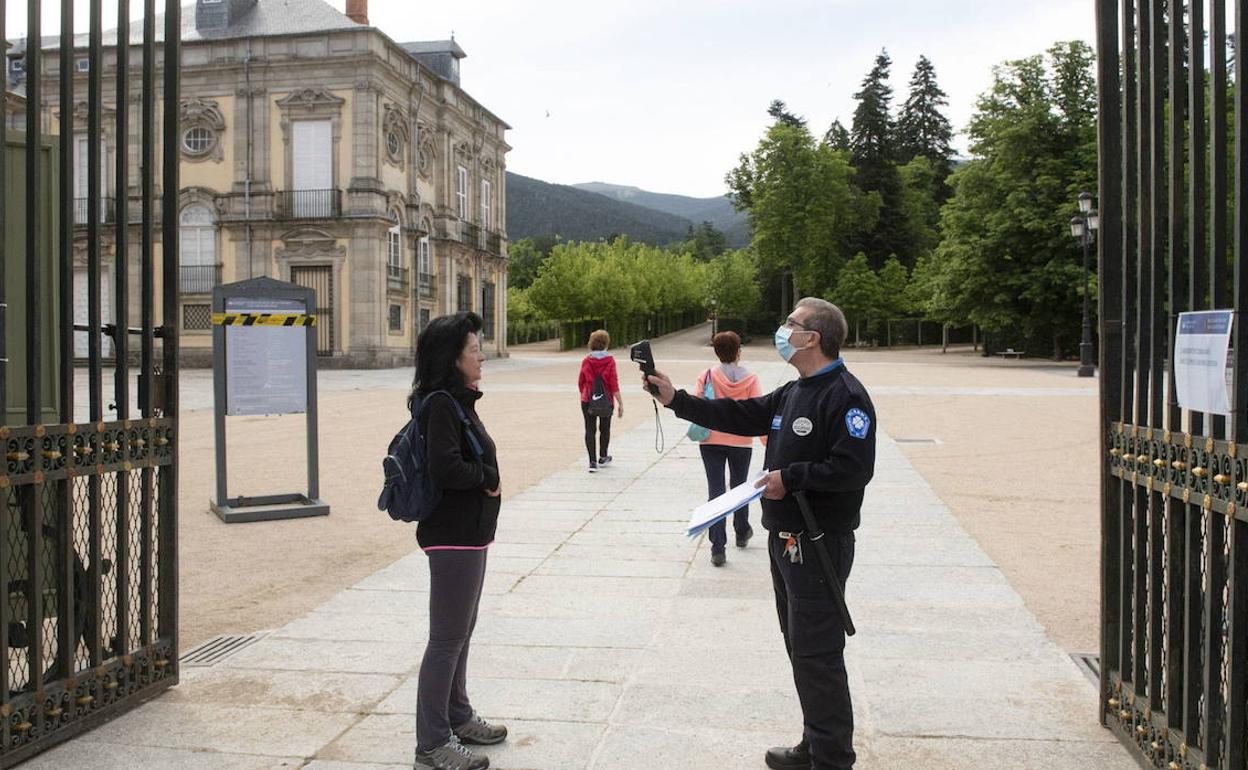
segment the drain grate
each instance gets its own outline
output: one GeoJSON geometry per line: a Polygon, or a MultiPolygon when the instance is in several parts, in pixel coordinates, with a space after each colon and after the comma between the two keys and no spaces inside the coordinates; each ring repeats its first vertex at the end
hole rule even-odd
{"type": "Polygon", "coordinates": [[[183,666],[192,667],[205,667],[214,665],[253,644],[266,636],[268,632],[262,632],[248,635],[220,635],[199,645],[181,656],[180,661],[183,666]]]}
{"type": "Polygon", "coordinates": [[[898,444],[921,444],[934,445],[943,443],[939,439],[928,437],[918,437],[916,438],[895,438],[894,441],[898,444]]]}
{"type": "Polygon", "coordinates": [[[1077,666],[1089,679],[1092,683],[1098,687],[1100,686],[1100,665],[1099,654],[1087,653],[1072,653],[1071,656],[1077,666]]]}

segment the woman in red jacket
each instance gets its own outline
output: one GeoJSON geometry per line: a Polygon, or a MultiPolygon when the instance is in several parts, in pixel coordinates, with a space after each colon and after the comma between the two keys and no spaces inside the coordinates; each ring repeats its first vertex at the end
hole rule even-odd
{"type": "Polygon", "coordinates": [[[578,378],[578,384],[585,427],[585,443],[589,460],[588,471],[592,473],[611,462],[612,458],[608,452],[612,414],[611,403],[616,403],[619,418],[623,417],[623,404],[619,386],[615,360],[608,352],[610,339],[607,331],[600,329],[591,333],[589,340],[590,353],[583,359],[578,378]],[[598,436],[598,451],[595,453],[595,431],[598,436]],[[599,382],[600,392],[594,393],[599,382]]]}

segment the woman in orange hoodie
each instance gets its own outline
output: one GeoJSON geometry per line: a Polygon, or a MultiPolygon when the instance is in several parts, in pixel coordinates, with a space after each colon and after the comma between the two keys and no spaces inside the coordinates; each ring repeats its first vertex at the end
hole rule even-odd
{"type": "MultiPolygon", "coordinates": [[[[714,335],[712,345],[720,363],[699,376],[694,393],[700,396],[704,395],[707,377],[716,398],[744,399],[762,396],[758,378],[739,364],[741,341],[735,332],[727,331],[714,335]]],[[[707,476],[709,500],[725,493],[725,465],[727,465],[730,486],[736,486],[746,481],[752,453],[752,437],[711,431],[709,437],[701,443],[700,450],[707,476]]],[[[711,555],[713,566],[722,566],[726,560],[726,520],[720,520],[710,527],[711,555]]],[[[748,505],[734,511],[733,518],[736,546],[745,548],[754,532],[748,521],[748,505]]]]}

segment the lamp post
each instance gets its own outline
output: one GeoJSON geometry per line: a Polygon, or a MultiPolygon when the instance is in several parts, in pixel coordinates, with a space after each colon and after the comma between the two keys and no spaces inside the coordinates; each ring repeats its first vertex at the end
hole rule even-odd
{"type": "Polygon", "coordinates": [[[1080,366],[1076,374],[1080,377],[1092,377],[1095,373],[1095,365],[1093,359],[1089,302],[1089,249],[1094,240],[1094,234],[1099,228],[1099,214],[1093,207],[1093,197],[1090,193],[1082,192],[1078,196],[1079,215],[1070,220],[1071,235],[1081,242],[1083,253],[1083,292],[1082,315],[1082,336],[1080,344],[1080,366]]]}

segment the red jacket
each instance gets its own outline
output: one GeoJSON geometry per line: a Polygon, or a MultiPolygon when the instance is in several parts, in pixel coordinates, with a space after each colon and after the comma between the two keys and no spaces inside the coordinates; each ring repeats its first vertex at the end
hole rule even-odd
{"type": "Polygon", "coordinates": [[[595,375],[601,375],[609,397],[614,400],[620,389],[619,387],[615,359],[609,355],[599,358],[587,355],[582,362],[578,378],[578,388],[580,392],[581,401],[586,402],[590,401],[595,375]]]}

